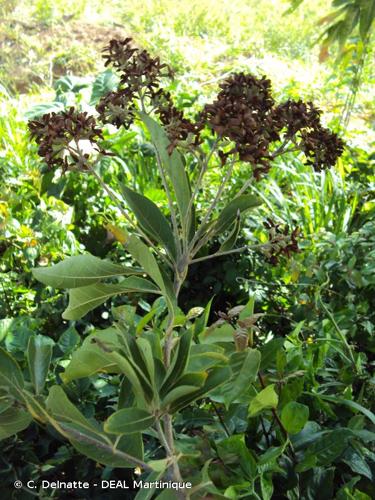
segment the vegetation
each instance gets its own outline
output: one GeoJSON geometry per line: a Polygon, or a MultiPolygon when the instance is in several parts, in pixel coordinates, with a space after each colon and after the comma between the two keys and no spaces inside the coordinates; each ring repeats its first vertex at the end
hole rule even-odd
{"type": "Polygon", "coordinates": [[[372,2],[333,2],[333,14],[326,2],[177,2],[162,0],[140,11],[138,2],[109,3],[105,8],[95,2],[1,2],[0,42],[2,49],[0,135],[1,139],[0,258],[0,405],[1,489],[11,498],[148,498],[369,499],[375,497],[374,330],[374,215],[373,130],[371,104],[372,2]],[[42,487],[42,481],[89,481],[90,488],[42,487]],[[186,482],[181,488],[139,488],[142,481],[186,482]],[[125,480],[129,490],[92,487],[108,480],[125,480]],[[136,33],[136,43],[125,37],[136,33]]]}

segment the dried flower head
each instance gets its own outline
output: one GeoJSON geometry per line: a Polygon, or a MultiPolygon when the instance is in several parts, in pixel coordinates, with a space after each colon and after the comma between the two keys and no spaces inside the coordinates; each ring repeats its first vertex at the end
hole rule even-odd
{"type": "Polygon", "coordinates": [[[85,112],[78,112],[72,106],[69,110],[59,113],[47,113],[40,118],[29,122],[29,130],[32,138],[34,138],[39,146],[38,154],[43,157],[50,168],[60,167],[65,171],[71,168],[85,169],[89,155],[80,144],[84,143],[89,143],[93,149],[105,154],[98,142],[103,139],[101,129],[97,127],[94,117],[90,116],[85,112]]]}
{"type": "Polygon", "coordinates": [[[186,118],[183,113],[174,106],[170,93],[165,91],[161,91],[155,96],[154,103],[156,110],[165,129],[170,142],[168,149],[168,153],[171,154],[176,146],[182,142],[189,142],[195,145],[199,144],[201,140],[199,135],[202,128],[202,123],[196,122],[195,123],[186,118]]]}
{"type": "Polygon", "coordinates": [[[172,71],[168,65],[161,63],[159,57],[153,57],[145,50],[141,50],[132,46],[132,38],[127,38],[123,40],[111,40],[103,52],[106,66],[111,65],[120,72],[120,82],[118,90],[110,93],[102,98],[97,106],[97,110],[101,119],[105,123],[110,123],[118,127],[122,125],[127,129],[133,121],[135,116],[135,108],[134,100],[137,98],[145,99],[147,96],[152,102],[157,99],[161,92],[160,85],[161,78],[169,78],[173,77],[172,71]]]}
{"type": "Polygon", "coordinates": [[[250,163],[253,168],[253,175],[257,179],[269,170],[271,161],[275,156],[271,151],[272,144],[283,139],[284,143],[292,142],[298,148],[305,152],[309,162],[319,169],[325,166],[333,165],[342,152],[344,143],[334,134],[323,128],[320,121],[320,111],[310,102],[289,100],[276,107],[271,92],[271,82],[266,78],[257,78],[252,75],[240,73],[231,76],[220,86],[221,90],[213,103],[205,106],[201,119],[216,133],[219,138],[228,139],[234,143],[233,149],[218,151],[223,165],[229,157],[237,153],[239,160],[250,163]]]}
{"type": "Polygon", "coordinates": [[[298,227],[296,228],[290,233],[288,224],[283,227],[268,218],[264,223],[265,228],[268,230],[269,244],[268,248],[263,251],[267,257],[269,262],[276,266],[280,258],[280,257],[284,255],[289,258],[292,253],[299,253],[300,251],[298,245],[297,238],[300,232],[298,227]]]}
{"type": "Polygon", "coordinates": [[[307,158],[307,163],[313,166],[315,170],[320,171],[329,166],[335,166],[337,159],[343,154],[345,143],[336,134],[325,128],[321,127],[317,127],[313,129],[304,131],[301,132],[301,148],[307,158]]]}
{"type": "Polygon", "coordinates": [[[274,116],[281,126],[286,128],[286,137],[292,138],[296,133],[303,129],[310,128],[315,128],[320,126],[320,119],[321,111],[318,109],[310,102],[305,103],[299,99],[299,101],[287,100],[286,102],[281,104],[274,109],[274,116]]]}
{"type": "Polygon", "coordinates": [[[202,118],[207,124],[219,137],[229,139],[235,143],[233,149],[227,152],[221,152],[222,163],[226,163],[227,157],[237,152],[241,161],[248,162],[255,166],[254,173],[257,177],[260,172],[268,170],[270,157],[269,147],[271,142],[279,139],[278,129],[280,128],[271,113],[274,102],[271,93],[271,82],[264,77],[259,79],[251,75],[240,73],[230,76],[221,86],[221,90],[213,103],[205,106],[202,118]]]}
{"type": "Polygon", "coordinates": [[[128,128],[134,120],[135,116],[135,106],[132,93],[125,89],[117,91],[111,92],[102,97],[96,107],[100,120],[104,123],[108,123],[114,125],[118,128],[121,126],[128,128]]]}

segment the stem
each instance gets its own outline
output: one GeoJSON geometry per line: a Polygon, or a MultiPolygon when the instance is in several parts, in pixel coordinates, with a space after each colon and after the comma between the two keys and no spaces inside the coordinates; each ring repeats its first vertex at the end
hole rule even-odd
{"type": "Polygon", "coordinates": [[[161,177],[163,186],[165,190],[167,197],[169,210],[170,210],[173,229],[178,257],[182,256],[181,255],[181,245],[179,237],[179,232],[176,213],[174,208],[171,193],[167,181],[159,154],[157,149],[154,144],[154,150],[155,148],[158,169],[161,177]]]}
{"type": "MultiPolygon", "coordinates": [[[[66,428],[66,432],[80,442],[89,444],[94,446],[106,452],[109,452],[127,462],[133,463],[135,466],[139,466],[145,470],[151,472],[155,470],[146,463],[141,460],[130,455],[117,449],[113,446],[111,447],[79,431],[70,427],[66,428]]],[[[62,423],[59,423],[60,427],[64,430],[66,426],[62,423]]]]}
{"type": "MultiPolygon", "coordinates": [[[[291,442],[290,444],[288,433],[281,421],[278,415],[276,410],[273,408],[271,410],[274,418],[278,425],[281,431],[291,450],[291,454],[294,462],[295,461],[296,463],[296,456],[293,448],[291,442]]],[[[265,389],[266,387],[263,377],[260,372],[258,372],[258,376],[262,389],[265,389]]]]}
{"type": "Polygon", "coordinates": [[[213,401],[210,402],[224,430],[228,437],[232,436],[231,435],[228,428],[219,411],[217,407],[213,401]]]}
{"type": "MultiPolygon", "coordinates": [[[[170,313],[168,324],[166,330],[165,337],[165,341],[163,350],[164,362],[165,366],[168,368],[170,364],[171,353],[173,344],[173,334],[174,320],[175,318],[174,313],[170,313]]],[[[183,274],[183,278],[181,280],[176,276],[174,284],[174,291],[176,299],[177,300],[184,278],[186,275],[186,269],[183,274]]]]}
{"type": "Polygon", "coordinates": [[[208,168],[209,162],[215,151],[219,141],[217,138],[214,142],[210,151],[202,165],[194,190],[190,198],[187,211],[186,212],[186,217],[185,221],[186,233],[184,236],[187,244],[187,240],[190,227],[189,228],[189,224],[190,218],[189,217],[194,201],[201,186],[202,181],[203,177],[206,172],[208,168]]]}
{"type": "Polygon", "coordinates": [[[195,259],[192,260],[188,263],[192,264],[210,259],[236,253],[242,252],[249,249],[253,249],[267,247],[269,246],[269,242],[265,244],[261,244],[249,246],[251,245],[249,245],[226,251],[222,252],[219,251],[213,254],[195,259]]]}
{"type": "MultiPolygon", "coordinates": [[[[171,462],[170,472],[172,477],[174,481],[178,482],[182,482],[182,478],[178,463],[178,460],[175,453],[173,434],[173,430],[172,419],[171,415],[165,415],[163,421],[164,419],[164,424],[165,430],[163,430],[160,420],[156,418],[156,427],[159,437],[160,441],[166,452],[167,456],[171,462]]],[[[180,498],[184,499],[188,497],[182,490],[177,494],[180,498]]]]}
{"type": "Polygon", "coordinates": [[[324,311],[325,311],[333,325],[342,342],[345,346],[348,352],[350,359],[351,362],[356,373],[357,372],[358,372],[355,359],[353,355],[353,352],[351,347],[347,341],[347,340],[344,334],[343,334],[334,317],[322,300],[320,293],[318,293],[318,299],[324,311]]]}
{"type": "Polygon", "coordinates": [[[204,217],[197,232],[195,234],[189,246],[189,251],[192,256],[197,252],[196,248],[194,248],[195,243],[198,241],[204,227],[204,226],[208,221],[212,213],[216,206],[219,199],[222,194],[229,179],[233,171],[236,162],[234,160],[230,165],[224,178],[216,194],[216,195],[204,217]]]}

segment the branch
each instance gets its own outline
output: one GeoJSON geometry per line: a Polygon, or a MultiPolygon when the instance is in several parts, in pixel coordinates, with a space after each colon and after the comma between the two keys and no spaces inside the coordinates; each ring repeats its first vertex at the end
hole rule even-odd
{"type": "Polygon", "coordinates": [[[193,256],[197,251],[197,249],[193,247],[198,240],[202,233],[202,229],[209,219],[211,215],[217,204],[217,203],[225,188],[225,186],[229,179],[233,171],[234,166],[236,162],[234,160],[230,165],[224,178],[217,192],[215,197],[207,211],[202,221],[198,230],[195,234],[189,246],[189,250],[193,256]]]}
{"type": "Polygon", "coordinates": [[[222,252],[219,251],[213,254],[195,259],[192,260],[188,263],[192,264],[210,259],[236,253],[242,252],[249,249],[254,249],[258,248],[267,247],[269,246],[269,242],[264,244],[252,245],[253,246],[248,245],[234,249],[222,252]]]}

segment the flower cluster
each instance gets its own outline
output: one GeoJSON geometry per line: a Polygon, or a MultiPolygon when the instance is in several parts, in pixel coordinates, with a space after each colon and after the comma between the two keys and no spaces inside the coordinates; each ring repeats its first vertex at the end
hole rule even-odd
{"type": "Polygon", "coordinates": [[[342,154],[344,150],[344,143],[336,134],[325,128],[321,127],[317,127],[313,129],[301,132],[301,148],[308,160],[308,164],[311,164],[315,170],[320,171],[329,166],[334,166],[337,160],[342,154]]]}
{"type": "Polygon", "coordinates": [[[221,138],[228,139],[234,143],[233,148],[225,153],[221,152],[222,163],[226,163],[227,157],[237,152],[241,161],[248,162],[256,166],[255,175],[269,168],[270,153],[269,148],[271,142],[279,139],[278,130],[279,128],[273,117],[272,110],[274,103],[271,93],[271,81],[265,78],[258,79],[251,75],[240,73],[231,76],[220,85],[221,90],[213,103],[205,106],[201,119],[221,138]]]}
{"type": "Polygon", "coordinates": [[[89,145],[91,149],[95,149],[101,153],[106,154],[104,150],[97,143],[103,139],[101,129],[98,128],[94,117],[90,116],[85,112],[77,112],[72,106],[69,110],[59,113],[47,113],[40,118],[29,122],[29,129],[31,137],[39,144],[38,154],[43,157],[50,168],[57,167],[61,167],[64,172],[72,167],[85,170],[90,155],[84,151],[83,144],[89,145]]]}
{"type": "MultiPolygon", "coordinates": [[[[112,65],[120,74],[120,83],[118,89],[109,93],[101,98],[96,108],[102,123],[128,128],[136,117],[137,99],[141,99],[141,109],[151,108],[158,116],[165,129],[170,142],[167,150],[170,155],[177,146],[194,148],[202,142],[201,132],[207,128],[218,137],[218,153],[223,165],[231,158],[250,164],[256,180],[269,170],[272,159],[286,151],[289,145],[305,154],[308,163],[318,170],[334,165],[344,148],[344,142],[335,134],[321,125],[320,116],[321,112],[310,103],[289,100],[277,106],[272,96],[270,80],[264,77],[258,78],[250,74],[236,73],[224,80],[215,101],[206,105],[195,120],[188,119],[174,104],[169,92],[161,87],[161,79],[173,77],[171,69],[157,57],[153,57],[146,51],[133,47],[131,37],[123,40],[112,40],[104,50],[105,66],[112,65]],[[274,144],[280,141],[282,145],[277,149],[274,144]]],[[[44,157],[49,166],[60,166],[65,170],[78,163],[83,170],[87,159],[80,151],[75,153],[71,143],[86,140],[96,145],[102,137],[101,130],[96,125],[95,119],[73,109],[59,114],[46,114],[41,119],[30,122],[30,132],[39,144],[39,154],[44,157]]]]}
{"type": "Polygon", "coordinates": [[[134,109],[135,111],[134,99],[140,97],[144,99],[147,97],[153,101],[157,99],[161,92],[160,85],[161,78],[170,78],[174,75],[168,65],[161,63],[158,57],[151,57],[147,51],[132,47],[132,38],[127,38],[123,40],[111,40],[109,44],[104,50],[105,66],[111,65],[120,72],[120,84],[117,91],[112,92],[102,98],[97,106],[97,110],[101,119],[105,123],[111,123],[118,127],[122,125],[128,128],[134,119],[134,109]]]}
{"type": "Polygon", "coordinates": [[[240,160],[252,164],[254,177],[258,178],[270,168],[270,161],[275,157],[270,148],[273,143],[282,139],[286,143],[291,142],[306,155],[308,163],[313,165],[318,171],[325,166],[334,165],[338,157],[342,154],[344,145],[342,140],[321,125],[320,116],[321,112],[310,102],[295,101],[289,100],[276,107],[271,92],[271,82],[266,78],[257,78],[252,75],[239,73],[231,76],[220,86],[222,90],[212,104],[206,105],[202,117],[208,126],[216,133],[219,138],[228,139],[235,145],[228,151],[219,153],[223,164],[227,161],[228,157],[237,153],[240,160]]]}
{"type": "Polygon", "coordinates": [[[171,96],[169,92],[161,91],[158,96],[158,99],[155,99],[154,103],[156,108],[156,112],[159,116],[160,120],[163,124],[170,142],[168,149],[169,154],[171,154],[177,145],[190,140],[195,145],[199,144],[200,140],[200,136],[199,134],[202,128],[202,123],[197,122],[193,122],[186,118],[181,110],[178,110],[174,105],[171,96]]]}
{"type": "Polygon", "coordinates": [[[299,228],[296,228],[290,233],[288,224],[283,228],[268,218],[264,223],[264,225],[268,232],[269,244],[264,251],[269,262],[274,265],[277,265],[279,259],[283,254],[289,258],[292,253],[299,253],[300,251],[297,240],[299,233],[299,228]]]}

